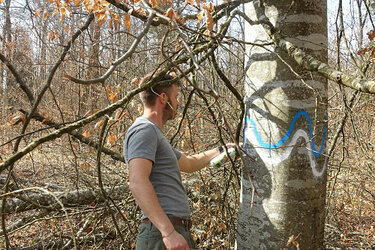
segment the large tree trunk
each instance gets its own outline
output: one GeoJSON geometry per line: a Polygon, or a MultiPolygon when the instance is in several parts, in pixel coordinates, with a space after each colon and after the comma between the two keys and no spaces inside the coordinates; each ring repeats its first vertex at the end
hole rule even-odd
{"type": "MultiPolygon", "coordinates": [[[[278,48],[271,47],[247,46],[247,53],[245,93],[246,110],[244,135],[245,147],[250,156],[243,172],[237,245],[237,249],[279,249],[285,247],[290,239],[289,247],[294,247],[292,243],[299,244],[300,249],[323,249],[323,243],[325,212],[324,214],[326,175],[326,160],[324,156],[327,124],[326,120],[327,106],[327,80],[305,71],[278,48]],[[251,174],[255,188],[255,196],[249,180],[251,174]]],[[[253,20],[267,21],[268,18],[286,39],[323,61],[327,61],[326,0],[306,0],[302,1],[282,0],[269,0],[263,1],[256,0],[246,5],[246,15],[253,20]]],[[[261,43],[269,43],[270,39],[261,25],[250,25],[246,23],[246,42],[261,43]]]]}

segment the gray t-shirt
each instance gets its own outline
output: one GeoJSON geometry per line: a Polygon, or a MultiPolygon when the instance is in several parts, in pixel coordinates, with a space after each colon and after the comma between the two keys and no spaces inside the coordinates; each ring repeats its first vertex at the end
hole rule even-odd
{"type": "MultiPolygon", "coordinates": [[[[185,218],[190,218],[190,210],[185,189],[182,184],[181,175],[178,165],[178,160],[181,156],[181,153],[173,148],[164,136],[159,127],[145,117],[139,117],[128,130],[124,142],[124,155],[127,165],[131,159],[138,158],[143,158],[151,160],[153,163],[152,170],[149,177],[158,198],[161,206],[166,214],[185,218]]],[[[143,218],[148,217],[142,210],[143,218]]]]}

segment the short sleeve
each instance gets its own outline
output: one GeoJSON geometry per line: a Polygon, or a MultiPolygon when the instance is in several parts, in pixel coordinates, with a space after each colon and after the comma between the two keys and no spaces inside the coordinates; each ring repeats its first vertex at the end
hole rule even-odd
{"type": "Polygon", "coordinates": [[[158,140],[156,132],[153,127],[146,124],[141,124],[143,125],[138,126],[131,131],[129,131],[125,138],[124,147],[124,154],[127,165],[131,159],[138,158],[144,158],[155,162],[155,158],[157,147],[158,140]]]}
{"type": "Polygon", "coordinates": [[[176,156],[176,157],[178,161],[181,157],[182,153],[174,148],[173,149],[173,150],[176,156]]]}

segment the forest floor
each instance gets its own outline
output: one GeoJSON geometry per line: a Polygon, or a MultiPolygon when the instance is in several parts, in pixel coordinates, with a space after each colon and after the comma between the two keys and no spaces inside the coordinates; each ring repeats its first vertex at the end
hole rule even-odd
{"type": "MultiPolygon", "coordinates": [[[[66,243],[66,239],[70,238],[72,228],[86,238],[78,241],[83,249],[118,249],[122,243],[115,230],[107,207],[94,201],[90,204],[67,208],[65,212],[29,211],[14,214],[7,217],[7,225],[11,225],[22,219],[31,219],[23,227],[9,233],[9,239],[13,247],[30,247],[24,249],[61,249],[66,243]],[[89,222],[89,226],[83,225],[89,222]]],[[[375,249],[375,217],[374,200],[375,187],[372,180],[357,169],[343,167],[337,177],[334,191],[330,198],[327,214],[325,233],[325,249],[375,249]],[[348,174],[351,180],[357,181],[348,181],[348,174]]],[[[191,178],[184,177],[193,212],[194,224],[192,231],[200,249],[233,249],[236,235],[237,214],[239,203],[239,186],[234,174],[232,181],[227,181],[231,171],[227,168],[223,170],[204,171],[191,178]],[[222,200],[225,191],[227,192],[225,201],[222,200]]],[[[87,156],[86,162],[77,163],[78,168],[74,167],[74,159],[61,165],[61,158],[66,154],[62,151],[57,152],[48,147],[37,150],[21,164],[23,168],[17,167],[14,174],[22,180],[27,180],[29,186],[37,186],[42,187],[52,192],[59,190],[71,191],[78,187],[82,189],[97,186],[95,163],[87,156]]],[[[135,238],[139,216],[139,210],[128,192],[123,198],[128,202],[116,201],[127,221],[126,223],[120,219],[118,214],[112,206],[120,225],[124,229],[123,234],[127,249],[134,247],[135,238]]],[[[126,185],[127,172],[125,166],[106,158],[104,170],[106,183],[126,185]]],[[[331,194],[333,178],[327,183],[327,195],[331,194]]],[[[4,247],[3,237],[0,241],[0,247],[4,247]]],[[[70,242],[70,247],[74,247],[74,242],[70,242]]]]}
{"type": "MultiPolygon", "coordinates": [[[[134,245],[139,223],[140,212],[128,190],[121,197],[107,203],[96,200],[88,201],[84,204],[69,205],[58,211],[47,207],[10,214],[6,219],[7,227],[18,224],[23,226],[8,232],[10,244],[17,249],[50,249],[73,248],[76,243],[83,249],[120,249],[131,249],[134,245]],[[115,219],[123,237],[119,237],[113,219],[115,219]],[[72,230],[76,236],[76,241],[72,240],[72,230]]],[[[375,249],[375,187],[374,183],[375,173],[375,149],[370,142],[358,147],[359,141],[353,137],[348,137],[346,142],[349,147],[342,146],[343,155],[336,153],[330,162],[328,171],[325,240],[325,249],[375,249]]],[[[183,177],[191,204],[193,221],[192,232],[198,244],[198,249],[233,249],[235,244],[240,190],[240,163],[236,162],[234,167],[227,165],[220,169],[211,168],[189,176],[185,175],[183,177]]],[[[96,153],[93,149],[74,140],[70,141],[65,136],[49,144],[42,145],[18,162],[15,167],[13,173],[18,180],[17,185],[21,188],[40,188],[29,192],[26,196],[46,192],[71,192],[79,190],[97,189],[99,185],[96,153]]],[[[102,182],[105,187],[128,186],[128,174],[125,165],[103,155],[101,168],[102,182]]],[[[5,160],[13,146],[9,145],[1,148],[1,155],[5,160]]],[[[367,141],[375,143],[375,134],[371,134],[367,141]]],[[[0,248],[5,246],[5,238],[0,236],[0,248]]],[[[121,141],[119,140],[116,150],[121,151],[121,141]]]]}

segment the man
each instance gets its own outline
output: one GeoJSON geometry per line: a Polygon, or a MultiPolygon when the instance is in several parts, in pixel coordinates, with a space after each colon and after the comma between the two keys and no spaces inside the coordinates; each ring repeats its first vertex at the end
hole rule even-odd
{"type": "MultiPolygon", "coordinates": [[[[223,151],[221,146],[196,155],[188,156],[172,148],[162,132],[163,125],[168,121],[175,118],[179,104],[178,97],[178,89],[180,84],[177,80],[173,82],[173,77],[166,74],[160,82],[171,81],[170,85],[157,85],[141,93],[141,98],[144,108],[144,115],[137,118],[126,134],[124,145],[124,153],[126,162],[129,168],[130,189],[137,203],[142,211],[142,222],[140,226],[135,249],[143,250],[152,249],[189,249],[194,248],[194,243],[189,230],[191,226],[190,210],[186,193],[182,184],[180,171],[190,173],[197,171],[209,164],[210,160],[223,151]]],[[[142,79],[141,83],[148,82],[150,75],[142,79]]],[[[235,144],[231,143],[226,147],[235,147],[235,144]]]]}

